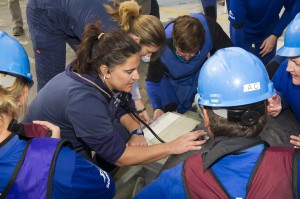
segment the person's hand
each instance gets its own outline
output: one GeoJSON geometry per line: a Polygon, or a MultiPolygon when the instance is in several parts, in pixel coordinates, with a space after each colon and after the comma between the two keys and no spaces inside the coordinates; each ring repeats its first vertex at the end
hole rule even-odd
{"type": "Polygon", "coordinates": [[[294,144],[294,148],[300,148],[300,135],[296,136],[295,135],[291,135],[290,138],[291,139],[290,142],[293,146],[294,144]]]}
{"type": "Polygon", "coordinates": [[[42,121],[37,120],[33,121],[34,124],[38,124],[43,126],[45,128],[51,131],[52,133],[51,139],[52,138],[60,138],[60,128],[57,126],[47,121],[42,121]]]}
{"type": "Polygon", "coordinates": [[[268,102],[267,109],[268,114],[274,117],[278,116],[279,112],[280,113],[282,109],[281,101],[281,97],[277,94],[274,94],[272,97],[268,98],[268,102]]]}
{"type": "Polygon", "coordinates": [[[149,124],[150,120],[150,118],[146,110],[140,113],[139,114],[140,119],[141,119],[147,124],[149,124]]]}
{"type": "Polygon", "coordinates": [[[274,46],[277,41],[277,37],[276,36],[272,34],[273,35],[271,35],[263,41],[262,45],[260,47],[261,51],[260,52],[261,57],[263,57],[272,51],[274,46]]]}
{"type": "Polygon", "coordinates": [[[161,109],[155,109],[154,113],[153,114],[153,120],[157,120],[156,119],[164,114],[164,111],[161,109]]]}
{"type": "Polygon", "coordinates": [[[207,133],[203,131],[199,130],[196,131],[190,132],[183,135],[182,135],[173,141],[169,143],[167,144],[169,144],[171,148],[172,154],[180,154],[184,153],[188,151],[196,150],[200,150],[202,147],[200,146],[207,142],[203,138],[207,133]]]}
{"type": "Polygon", "coordinates": [[[138,114],[140,118],[141,119],[147,124],[149,124],[150,120],[150,118],[147,111],[143,109],[145,109],[144,103],[143,103],[142,99],[134,99],[136,110],[137,108],[137,111],[143,110],[142,112],[138,113],[138,114]]]}
{"type": "Polygon", "coordinates": [[[127,143],[127,146],[148,146],[147,142],[143,135],[139,135],[133,134],[135,135],[132,135],[130,139],[127,143]]]}

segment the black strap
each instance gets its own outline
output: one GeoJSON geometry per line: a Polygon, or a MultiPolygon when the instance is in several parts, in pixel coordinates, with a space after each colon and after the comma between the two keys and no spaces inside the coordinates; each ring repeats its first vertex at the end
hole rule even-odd
{"type": "Polygon", "coordinates": [[[248,191],[249,191],[252,184],[252,182],[263,160],[266,153],[266,151],[268,148],[268,146],[266,146],[261,153],[253,169],[247,184],[246,191],[246,197],[248,193],[248,191]]]}
{"type": "Polygon", "coordinates": [[[57,147],[53,156],[53,157],[49,173],[48,177],[47,188],[46,199],[51,199],[52,197],[52,193],[53,183],[55,168],[57,158],[60,151],[63,146],[70,146],[71,144],[71,143],[65,140],[61,140],[57,146],[57,147]]]}
{"type": "Polygon", "coordinates": [[[220,181],[211,168],[209,168],[208,171],[214,179],[216,183],[220,188],[227,196],[228,199],[230,199],[231,198],[229,193],[227,191],[223,186],[221,182],[220,181]]]}
{"type": "Polygon", "coordinates": [[[294,199],[298,199],[298,194],[299,196],[298,191],[298,163],[300,152],[300,150],[299,149],[295,149],[294,152],[293,158],[292,173],[292,185],[293,197],[294,199]]]}
{"type": "Polygon", "coordinates": [[[191,199],[188,189],[186,180],[185,175],[184,169],[185,167],[186,161],[184,161],[182,168],[181,176],[182,180],[182,182],[185,193],[187,199],[191,199]]]}
{"type": "Polygon", "coordinates": [[[30,141],[28,141],[20,158],[16,166],[12,176],[11,177],[3,192],[0,196],[0,199],[4,199],[8,194],[13,185],[20,170],[24,161],[27,151],[29,147],[30,141]]]}

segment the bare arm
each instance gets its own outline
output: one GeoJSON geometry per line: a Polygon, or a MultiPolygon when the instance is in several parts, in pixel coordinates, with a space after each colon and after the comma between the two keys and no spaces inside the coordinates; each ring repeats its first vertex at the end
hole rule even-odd
{"type": "Polygon", "coordinates": [[[158,144],[150,146],[127,146],[124,152],[120,158],[114,164],[118,166],[123,166],[139,164],[145,164],[156,161],[163,158],[173,154],[181,154],[193,150],[197,150],[201,149],[201,145],[205,143],[205,140],[196,140],[201,137],[207,134],[202,131],[193,131],[195,132],[190,132],[183,135],[179,137],[173,141],[168,143],[158,144]]]}
{"type": "MultiPolygon", "coordinates": [[[[135,130],[140,128],[140,123],[135,119],[133,115],[129,114],[124,114],[120,119],[121,124],[127,129],[129,133],[133,132],[135,130]]],[[[133,135],[127,143],[127,146],[146,146],[148,145],[144,137],[145,136],[139,135],[133,135]]]]}
{"type": "Polygon", "coordinates": [[[123,115],[120,119],[120,123],[129,131],[127,132],[131,132],[139,128],[140,128],[140,123],[130,114],[127,114],[123,115]]]}

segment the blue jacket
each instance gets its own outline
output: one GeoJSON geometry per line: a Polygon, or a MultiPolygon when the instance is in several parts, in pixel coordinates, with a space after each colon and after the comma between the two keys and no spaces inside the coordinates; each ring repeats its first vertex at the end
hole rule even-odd
{"type": "Polygon", "coordinates": [[[233,0],[228,4],[229,10],[229,15],[228,17],[232,25],[238,25],[241,27],[237,29],[231,29],[231,38],[234,44],[239,47],[243,47],[243,42],[250,43],[260,43],[272,34],[277,35],[275,36],[280,37],[284,29],[295,16],[297,14],[291,12],[296,1],[296,0],[233,0]],[[283,14],[279,20],[279,14],[283,8],[285,9],[283,14]]]}
{"type": "Polygon", "coordinates": [[[32,139],[30,144],[24,140],[20,140],[18,136],[13,134],[1,143],[0,152],[0,163],[1,167],[0,174],[0,193],[7,198],[113,198],[115,192],[115,188],[113,180],[109,174],[87,161],[70,149],[59,144],[60,140],[48,138],[38,138],[32,139]]]}
{"type": "Polygon", "coordinates": [[[61,137],[71,142],[74,150],[86,158],[91,160],[91,151],[94,151],[109,163],[115,163],[121,156],[126,148],[126,143],[130,138],[129,134],[125,128],[120,124],[119,119],[125,114],[130,112],[122,102],[117,94],[110,92],[99,77],[93,77],[86,75],[79,75],[71,71],[71,64],[66,69],[66,71],[59,74],[55,77],[40,91],[32,102],[29,108],[28,113],[25,117],[24,122],[31,122],[36,119],[48,121],[57,125],[61,128],[61,137]],[[91,83],[84,79],[88,79],[91,83]]]}
{"type": "MultiPolygon", "coordinates": [[[[99,18],[103,27],[105,32],[112,28],[118,27],[116,22],[112,21],[110,14],[107,13],[103,5],[104,3],[109,4],[109,1],[105,0],[89,0],[88,2],[80,0],[62,0],[64,1],[56,0],[29,0],[27,6],[27,13],[30,12],[37,14],[39,11],[39,25],[40,27],[32,32],[31,33],[32,40],[44,47],[51,47],[57,45],[57,43],[46,42],[47,40],[47,35],[43,35],[43,31],[45,30],[53,34],[64,35],[64,37],[69,37],[73,40],[77,39],[76,45],[79,44],[85,27],[88,23],[95,22],[97,18],[99,18]]],[[[65,43],[65,41],[56,41],[61,42],[65,43]]]]}
{"type": "Polygon", "coordinates": [[[226,34],[218,24],[201,14],[192,14],[190,15],[198,19],[204,27],[205,33],[205,37],[204,42],[200,50],[200,53],[187,62],[184,63],[177,58],[174,49],[172,37],[172,33],[174,22],[172,22],[166,25],[165,29],[167,40],[167,45],[164,51],[158,60],[150,63],[146,81],[147,91],[150,101],[154,109],[160,108],[166,111],[173,111],[166,108],[170,103],[175,103],[177,107],[175,108],[179,113],[183,113],[190,109],[194,100],[194,97],[196,93],[198,74],[209,53],[212,54],[217,50],[221,48],[231,46],[232,43],[226,34]]]}
{"type": "Polygon", "coordinates": [[[288,62],[287,58],[280,66],[272,79],[275,88],[278,95],[279,94],[280,96],[282,101],[283,109],[285,109],[290,108],[299,123],[300,123],[300,105],[299,101],[300,97],[300,86],[298,85],[294,85],[292,79],[292,75],[288,72],[286,70],[288,62]]]}

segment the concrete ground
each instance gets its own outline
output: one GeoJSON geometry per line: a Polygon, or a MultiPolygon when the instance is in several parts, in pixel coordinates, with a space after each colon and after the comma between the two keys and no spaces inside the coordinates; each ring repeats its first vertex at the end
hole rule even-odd
{"type": "MultiPolygon", "coordinates": [[[[165,23],[181,15],[199,12],[203,11],[200,1],[194,0],[158,0],[160,7],[160,11],[161,21],[165,23]]],[[[138,169],[143,170],[143,169],[134,167],[131,173],[130,168],[120,171],[116,174],[117,188],[117,194],[115,198],[130,198],[133,188],[135,179],[130,174],[136,173],[138,169]]],[[[34,57],[31,41],[28,32],[28,28],[26,18],[26,7],[27,1],[20,1],[21,8],[23,16],[25,34],[19,37],[15,37],[25,48],[29,56],[31,66],[31,70],[35,81],[36,81],[35,71],[34,64],[35,66],[34,57]]],[[[0,0],[0,30],[5,31],[12,36],[12,25],[11,16],[7,4],[8,0],[0,0]]],[[[150,116],[152,116],[153,111],[147,96],[145,88],[145,76],[147,72],[147,64],[142,63],[139,69],[140,74],[141,78],[139,82],[141,94],[150,116]]],[[[228,35],[229,33],[229,22],[227,19],[227,15],[225,7],[218,5],[218,18],[217,20],[228,35]]],[[[72,49],[67,46],[67,54],[66,58],[67,62],[71,61],[74,57],[74,53],[72,49]]],[[[30,92],[28,102],[29,104],[36,95],[36,85],[34,85],[30,92]]],[[[278,48],[283,45],[283,40],[281,36],[278,41],[278,48]]],[[[159,165],[152,165],[151,169],[154,169],[152,174],[156,172],[155,167],[159,165]]],[[[152,176],[153,179],[156,176],[152,176]]]]}

